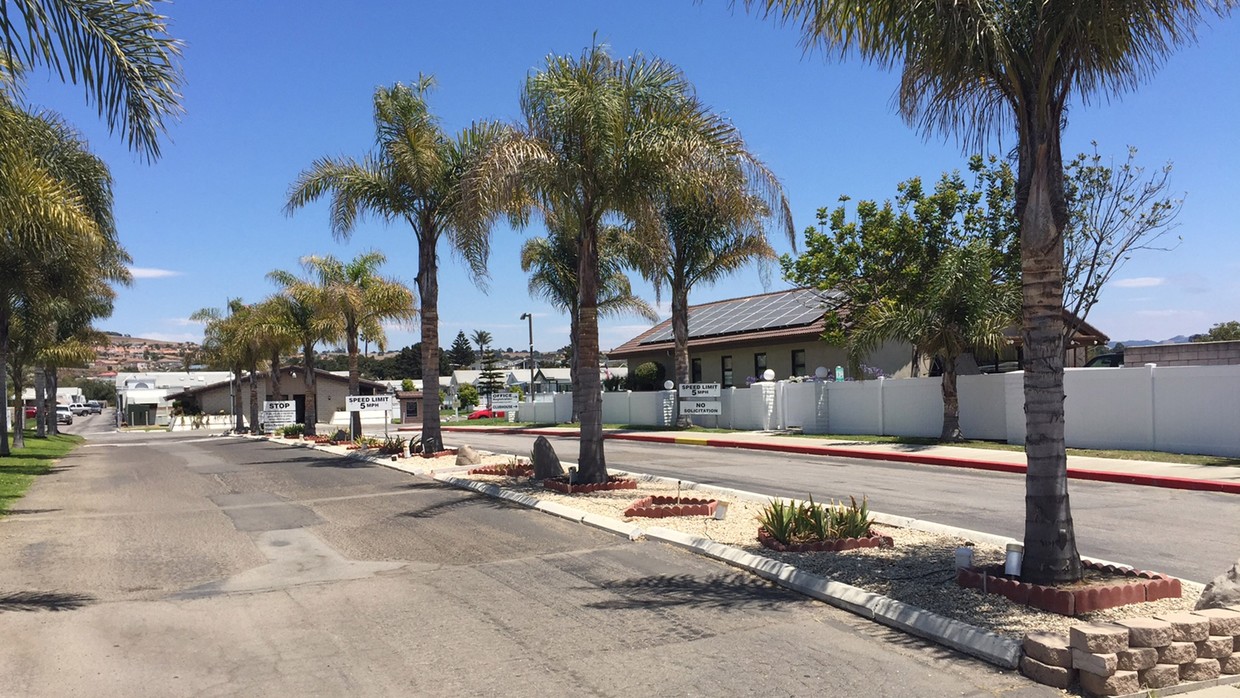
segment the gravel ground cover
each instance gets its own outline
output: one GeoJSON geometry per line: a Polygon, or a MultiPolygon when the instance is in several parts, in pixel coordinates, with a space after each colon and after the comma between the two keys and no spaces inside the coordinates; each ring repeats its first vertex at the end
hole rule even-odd
{"type": "MultiPolygon", "coordinates": [[[[1110,609],[1070,618],[1013,603],[999,595],[987,595],[955,584],[954,556],[957,546],[972,545],[975,566],[1003,564],[1005,550],[994,544],[908,528],[875,524],[874,533],[893,537],[894,547],[835,552],[779,553],[757,543],[757,516],[765,499],[746,500],[729,494],[709,495],[730,503],[725,520],[696,516],[659,518],[624,517],[624,510],[636,499],[653,495],[677,496],[677,483],[640,478],[638,489],[566,495],[549,491],[527,478],[471,475],[461,472],[456,476],[496,484],[511,490],[641,526],[657,525],[707,539],[789,564],[805,571],[880,594],[1017,639],[1032,631],[1066,632],[1071,625],[1131,618],[1192,609],[1203,587],[1190,581],[1183,584],[1183,597],[1110,609]]],[[[682,488],[681,496],[700,497],[711,494],[710,488],[682,488]]]]}

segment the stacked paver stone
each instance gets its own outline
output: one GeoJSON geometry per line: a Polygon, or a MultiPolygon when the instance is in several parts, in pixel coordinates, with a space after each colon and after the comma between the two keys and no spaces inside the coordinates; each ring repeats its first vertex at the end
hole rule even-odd
{"type": "Polygon", "coordinates": [[[1225,675],[1240,675],[1240,605],[1223,609],[1213,609],[1075,626],[1071,627],[1068,636],[1052,633],[1031,633],[1024,638],[1025,655],[1021,662],[1022,672],[1037,682],[1066,689],[1077,679],[1086,694],[1100,696],[1132,694],[1144,689],[1166,688],[1184,682],[1207,681],[1225,675]]]}

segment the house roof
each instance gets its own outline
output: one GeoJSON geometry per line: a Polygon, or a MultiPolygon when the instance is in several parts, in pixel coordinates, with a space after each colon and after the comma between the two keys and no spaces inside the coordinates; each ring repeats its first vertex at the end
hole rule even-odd
{"type": "MultiPolygon", "coordinates": [[[[206,391],[228,386],[230,381],[228,379],[205,385],[193,387],[176,393],[165,396],[165,400],[180,399],[184,397],[190,397],[206,391]]],[[[348,384],[347,374],[343,377],[331,372],[315,368],[316,380],[324,380],[348,384]]],[[[383,383],[360,378],[360,384],[380,393],[385,393],[389,392],[388,386],[383,383]]],[[[281,381],[290,380],[295,380],[291,374],[304,371],[300,366],[285,366],[280,369],[281,381]]],[[[248,374],[240,378],[241,383],[248,385],[250,378],[248,374]]],[[[266,373],[261,374],[264,378],[266,373]]]]}
{"type": "MultiPolygon", "coordinates": [[[[817,340],[826,329],[826,314],[831,311],[829,305],[843,297],[837,292],[825,292],[803,288],[724,300],[689,307],[689,349],[704,349],[719,346],[733,346],[739,343],[756,343],[786,342],[808,339],[817,340]]],[[[670,317],[609,352],[610,357],[626,357],[674,349],[670,317]]],[[[1073,347],[1107,343],[1109,337],[1082,320],[1072,343],[1073,347]]],[[[1019,328],[1014,326],[1006,333],[1011,344],[1020,345],[1019,328]]],[[[1074,317],[1065,309],[1065,320],[1070,321],[1074,317]]]]}

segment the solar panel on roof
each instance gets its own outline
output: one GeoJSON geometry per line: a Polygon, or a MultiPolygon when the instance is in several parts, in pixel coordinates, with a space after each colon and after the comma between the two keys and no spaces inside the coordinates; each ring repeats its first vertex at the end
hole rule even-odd
{"type": "MultiPolygon", "coordinates": [[[[818,319],[823,312],[823,297],[813,290],[798,289],[785,293],[738,299],[698,307],[690,310],[689,321],[690,338],[696,338],[725,335],[757,330],[769,330],[809,324],[818,319]]],[[[641,344],[648,344],[669,341],[673,338],[670,324],[643,340],[641,344]]],[[[829,300],[839,296],[835,293],[822,294],[829,300]]]]}

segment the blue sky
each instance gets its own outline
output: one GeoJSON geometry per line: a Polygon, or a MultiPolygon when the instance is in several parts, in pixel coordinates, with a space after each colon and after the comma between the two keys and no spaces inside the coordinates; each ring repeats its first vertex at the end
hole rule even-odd
{"type": "MultiPolygon", "coordinates": [[[[891,197],[898,181],[963,167],[965,156],[956,141],[924,137],[904,124],[891,107],[897,76],[857,61],[839,62],[802,54],[794,32],[732,10],[722,0],[630,0],[624,3],[540,0],[440,3],[213,0],[165,6],[175,36],[184,39],[184,117],[172,125],[161,161],[148,165],[110,135],[78,89],[36,72],[27,80],[26,101],[64,113],[112,167],[121,240],[133,257],[136,282],[120,292],[113,317],[98,323],[102,329],[166,340],[198,340],[202,329],[186,319],[198,307],[222,307],[230,296],[254,302],[274,292],[264,275],[274,268],[295,270],[305,254],[333,254],[344,259],[373,248],[388,255],[387,273],[413,286],[415,247],[409,229],[370,221],[344,243],[330,236],[326,204],[312,205],[287,218],[282,211],[289,185],[316,157],[363,154],[372,145],[371,96],[375,87],[432,73],[440,81],[431,106],[452,132],[479,118],[516,120],[522,79],[551,53],[578,54],[596,32],[618,57],[641,51],[681,66],[706,103],[733,120],[755,151],[785,183],[798,232],[814,222],[815,211],[846,194],[854,199],[891,197]]],[[[1202,28],[1199,43],[1176,54],[1136,93],[1071,109],[1065,140],[1066,157],[1097,141],[1100,152],[1122,160],[1128,145],[1139,147],[1139,161],[1152,170],[1171,160],[1173,190],[1186,194],[1175,251],[1142,253],[1127,264],[1088,319],[1114,339],[1162,338],[1204,331],[1217,322],[1240,319],[1240,228],[1234,213],[1240,145],[1234,120],[1240,111],[1240,22],[1234,18],[1202,28]]],[[[496,228],[487,291],[479,290],[465,267],[441,247],[441,345],[448,346],[458,330],[486,329],[499,347],[524,347],[529,340],[521,313],[533,312],[536,349],[550,351],[568,343],[568,317],[529,296],[517,254],[524,239],[545,232],[536,224],[523,231],[496,228]]],[[[763,292],[756,270],[750,269],[690,295],[695,303],[763,292]]],[[[621,318],[602,323],[599,343],[613,348],[649,326],[643,319],[621,318]]],[[[412,329],[391,328],[388,345],[395,349],[418,340],[412,329]]],[[[775,273],[769,291],[788,287],[775,273]]],[[[639,292],[653,303],[651,289],[638,283],[639,292]]],[[[789,251],[787,239],[776,239],[777,251],[789,251]]]]}

